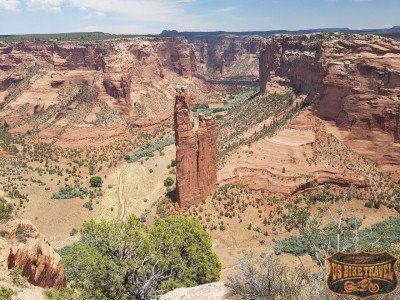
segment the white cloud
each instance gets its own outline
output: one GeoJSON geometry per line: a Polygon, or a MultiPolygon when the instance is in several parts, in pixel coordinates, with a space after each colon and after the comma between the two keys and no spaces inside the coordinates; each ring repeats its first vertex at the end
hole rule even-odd
{"type": "Polygon", "coordinates": [[[230,12],[237,10],[240,7],[238,6],[229,6],[231,7],[226,7],[218,9],[217,12],[227,13],[230,12]]]}
{"type": "Polygon", "coordinates": [[[19,7],[18,9],[19,4],[19,0],[0,0],[0,11],[17,12],[19,12],[19,7]]]}
{"type": "Polygon", "coordinates": [[[63,2],[62,0],[26,0],[26,4],[28,9],[31,10],[43,10],[53,12],[57,12],[61,11],[61,6],[63,2]]]}
{"type": "MultiPolygon", "coordinates": [[[[135,21],[161,22],[175,24],[187,23],[192,21],[197,17],[191,16],[186,16],[182,6],[185,3],[192,3],[198,0],[111,0],[24,0],[28,9],[31,10],[43,10],[53,12],[59,12],[64,5],[68,5],[79,8],[81,10],[91,10],[97,13],[89,14],[85,18],[89,18],[96,15],[101,16],[107,13],[115,13],[135,21]]],[[[19,1],[21,0],[0,0],[0,4],[5,1],[8,2],[19,1]]]]}
{"type": "MultiPolygon", "coordinates": [[[[134,21],[139,21],[162,22],[174,24],[178,24],[181,22],[189,22],[194,18],[185,15],[183,8],[181,7],[182,3],[180,3],[176,0],[112,0],[114,1],[106,0],[63,0],[72,6],[81,8],[82,7],[89,9],[106,13],[115,13],[126,17],[134,21]]],[[[36,1],[47,1],[45,0],[33,0],[36,1]]],[[[189,0],[191,3],[194,0],[189,0]]]]}

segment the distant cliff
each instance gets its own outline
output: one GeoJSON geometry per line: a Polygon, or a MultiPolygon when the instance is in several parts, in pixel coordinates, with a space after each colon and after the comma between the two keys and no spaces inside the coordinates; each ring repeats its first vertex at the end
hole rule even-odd
{"type": "Polygon", "coordinates": [[[257,54],[263,44],[264,38],[257,36],[251,36],[239,37],[235,36],[215,37],[211,36],[192,40],[190,42],[194,47],[194,59],[197,67],[201,70],[223,75],[234,76],[258,76],[258,61],[257,54]]]}
{"type": "Polygon", "coordinates": [[[399,142],[400,118],[400,44],[394,40],[371,36],[326,33],[309,35],[293,36],[276,36],[266,42],[261,51],[259,64],[260,76],[260,92],[266,92],[268,83],[275,75],[287,79],[287,84],[293,87],[297,92],[309,95],[306,100],[313,103],[316,115],[324,119],[335,121],[339,127],[357,133],[359,137],[365,138],[373,130],[379,130],[389,133],[395,141],[399,142]]]}

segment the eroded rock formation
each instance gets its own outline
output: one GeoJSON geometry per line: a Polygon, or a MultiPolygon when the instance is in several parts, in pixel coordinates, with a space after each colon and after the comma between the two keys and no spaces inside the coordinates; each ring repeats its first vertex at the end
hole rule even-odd
{"type": "Polygon", "coordinates": [[[267,42],[260,52],[260,91],[265,93],[267,84],[273,76],[279,76],[287,79],[290,86],[294,86],[298,92],[309,95],[307,101],[314,103],[315,113],[318,117],[335,121],[337,125],[343,129],[350,130],[360,138],[365,138],[374,130],[379,130],[391,134],[395,142],[400,142],[399,132],[400,128],[400,44],[394,40],[373,36],[358,35],[342,36],[338,34],[315,34],[296,36],[276,36],[267,42]]]}
{"type": "Polygon", "coordinates": [[[0,230],[6,233],[6,237],[0,239],[0,267],[4,270],[15,267],[22,270],[22,276],[26,277],[31,284],[45,288],[53,288],[57,289],[66,286],[64,270],[61,258],[54,250],[45,236],[38,232],[36,227],[31,224],[30,221],[14,218],[0,226],[0,230]]]}
{"type": "Polygon", "coordinates": [[[9,118],[12,128],[24,118],[23,122],[35,112],[33,108],[39,101],[45,112],[50,106],[60,104],[60,97],[70,90],[72,85],[95,87],[98,92],[97,99],[105,103],[113,110],[122,115],[128,120],[134,122],[143,117],[152,117],[155,121],[159,115],[168,111],[171,117],[173,110],[172,104],[175,90],[166,88],[171,84],[175,85],[178,79],[190,79],[195,68],[191,60],[191,48],[186,39],[180,37],[170,38],[153,38],[149,37],[113,40],[97,42],[44,42],[37,44],[29,42],[11,43],[0,42],[0,105],[6,109],[1,112],[0,118],[9,118]],[[164,92],[159,94],[156,86],[161,88],[164,92]],[[18,85],[18,91],[12,88],[18,85]],[[151,95],[152,101],[148,101],[151,95]],[[14,112],[20,108],[18,113],[14,112]]]}
{"type": "Polygon", "coordinates": [[[176,159],[177,163],[176,176],[176,196],[180,207],[189,206],[197,203],[206,198],[214,188],[217,180],[217,153],[215,117],[206,117],[202,115],[199,116],[198,145],[198,152],[196,149],[196,142],[195,137],[190,119],[190,100],[184,87],[177,87],[177,91],[174,116],[175,128],[176,159]]]}
{"type": "Polygon", "coordinates": [[[215,117],[206,117],[200,113],[199,117],[198,140],[198,184],[200,191],[200,198],[204,199],[211,193],[214,188],[217,181],[217,146],[216,121],[215,117]]]}
{"type": "Polygon", "coordinates": [[[258,62],[257,53],[261,48],[263,44],[264,38],[258,36],[242,37],[233,37],[216,38],[214,37],[194,40],[190,41],[195,46],[195,54],[194,58],[198,67],[211,73],[233,76],[238,76],[249,75],[258,76],[258,62]]]}

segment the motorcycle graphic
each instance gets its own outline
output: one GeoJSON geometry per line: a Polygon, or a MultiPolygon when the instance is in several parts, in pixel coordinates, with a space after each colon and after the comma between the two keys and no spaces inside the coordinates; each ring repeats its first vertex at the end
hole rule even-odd
{"type": "Polygon", "coordinates": [[[344,291],[345,293],[349,293],[357,291],[364,292],[362,291],[367,291],[367,288],[371,293],[375,293],[379,291],[379,285],[372,282],[372,278],[366,278],[361,280],[358,284],[351,281],[349,281],[345,282],[344,287],[344,291]]]}

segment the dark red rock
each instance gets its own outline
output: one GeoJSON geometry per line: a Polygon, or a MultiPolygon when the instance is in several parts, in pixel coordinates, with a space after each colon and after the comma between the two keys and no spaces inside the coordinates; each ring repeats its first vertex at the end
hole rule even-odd
{"type": "Polygon", "coordinates": [[[215,117],[205,117],[201,114],[199,118],[198,143],[198,152],[196,149],[196,143],[194,134],[190,119],[190,101],[184,88],[177,88],[177,92],[174,115],[175,129],[176,159],[177,164],[176,169],[176,197],[180,207],[190,206],[198,203],[206,198],[214,188],[217,180],[217,155],[216,132],[216,124],[215,117]]]}

